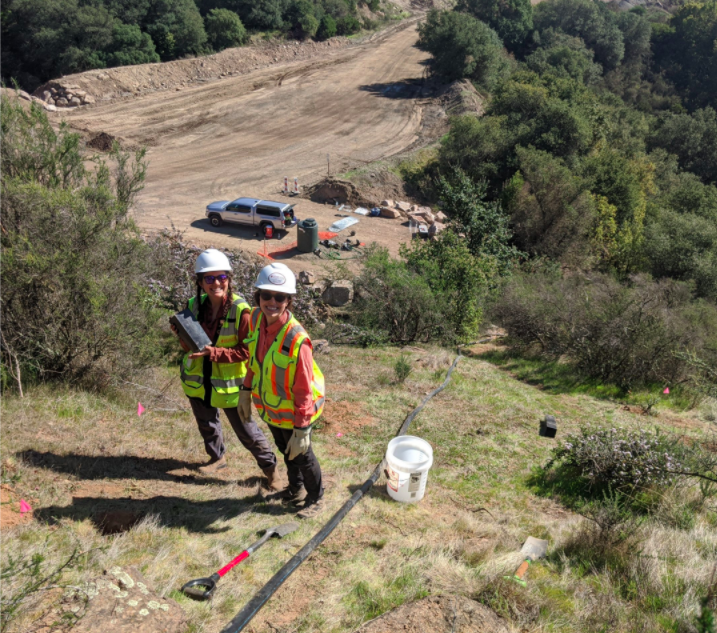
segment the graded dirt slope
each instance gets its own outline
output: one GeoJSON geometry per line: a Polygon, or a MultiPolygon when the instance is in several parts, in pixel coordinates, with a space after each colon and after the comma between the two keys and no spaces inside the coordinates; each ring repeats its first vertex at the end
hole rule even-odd
{"type": "MultiPolygon", "coordinates": [[[[65,111],[57,115],[90,136],[103,132],[119,138],[127,145],[148,145],[150,166],[146,186],[139,199],[137,219],[143,230],[158,230],[172,222],[197,244],[241,248],[256,253],[259,245],[254,230],[231,227],[212,229],[203,215],[206,203],[245,195],[283,200],[280,190],[284,176],[297,177],[302,186],[318,180],[327,173],[327,153],[331,154],[331,171],[335,173],[405,151],[420,140],[425,111],[433,105],[423,84],[426,54],[415,48],[417,32],[415,19],[373,37],[362,44],[340,48],[329,47],[309,60],[279,63],[237,76],[222,77],[202,84],[65,111]]],[[[360,218],[356,236],[366,242],[379,241],[397,253],[399,242],[408,239],[409,231],[399,220],[360,218]]],[[[317,217],[321,231],[336,220],[336,209],[300,199],[297,208],[297,217],[317,217]]],[[[301,255],[297,267],[306,267],[313,255],[301,255]]],[[[288,242],[295,239],[294,229],[284,239],[288,242]]]]}

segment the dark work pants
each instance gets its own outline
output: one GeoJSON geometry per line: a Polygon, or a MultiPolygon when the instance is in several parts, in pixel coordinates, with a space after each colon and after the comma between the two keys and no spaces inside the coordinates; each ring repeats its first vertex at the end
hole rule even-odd
{"type": "MultiPolygon", "coordinates": [[[[266,437],[255,421],[245,424],[239,417],[237,407],[223,410],[242,445],[253,455],[262,470],[276,466],[277,459],[266,437]]],[[[219,409],[214,407],[207,407],[201,398],[189,398],[190,403],[196,419],[200,433],[203,437],[207,454],[213,459],[220,459],[225,452],[219,409]]]]}
{"type": "Polygon", "coordinates": [[[284,455],[284,459],[287,469],[289,484],[292,489],[297,490],[303,485],[307,492],[307,499],[314,500],[320,499],[324,493],[320,465],[313,451],[312,444],[306,454],[299,455],[292,460],[288,460],[287,445],[293,433],[293,429],[280,428],[269,424],[268,426],[273,436],[278,449],[284,455]]]}

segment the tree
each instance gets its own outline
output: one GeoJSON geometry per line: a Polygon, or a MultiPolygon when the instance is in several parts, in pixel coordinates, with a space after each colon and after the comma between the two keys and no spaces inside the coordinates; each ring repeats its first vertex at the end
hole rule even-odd
{"type": "Polygon", "coordinates": [[[429,12],[425,22],[419,25],[419,38],[417,47],[433,55],[428,64],[431,72],[450,81],[467,78],[486,89],[492,89],[500,77],[505,75],[509,67],[508,61],[503,51],[502,43],[495,31],[479,20],[467,14],[452,12],[442,12],[434,9],[429,12]]]}
{"type": "Polygon", "coordinates": [[[653,148],[661,148],[677,156],[681,167],[698,175],[704,182],[717,184],[717,113],[711,106],[697,111],[692,114],[665,114],[658,120],[658,126],[650,137],[649,145],[653,148]]]}
{"type": "Polygon", "coordinates": [[[509,219],[497,202],[486,201],[486,188],[484,183],[474,183],[461,169],[453,169],[449,176],[440,176],[437,186],[443,210],[449,218],[448,223],[455,233],[464,235],[468,249],[474,257],[482,257],[486,256],[494,258],[498,271],[502,274],[508,271],[522,254],[511,244],[512,232],[509,227],[509,219]]]}
{"type": "Polygon", "coordinates": [[[316,39],[322,41],[335,36],[337,31],[337,26],[336,22],[332,16],[326,13],[322,18],[316,34],[316,39]]]}
{"type": "Polygon", "coordinates": [[[116,23],[113,29],[111,43],[107,48],[105,57],[107,66],[119,66],[159,62],[160,58],[156,51],[151,37],[146,33],[142,33],[139,27],[135,25],[116,23]]]}
{"type": "Polygon", "coordinates": [[[204,27],[204,22],[193,0],[154,0],[145,19],[144,29],[151,35],[161,59],[165,61],[188,55],[196,55],[202,53],[207,40],[207,36],[204,27]]]}
{"type": "Polygon", "coordinates": [[[220,51],[230,47],[240,46],[246,42],[247,36],[246,31],[238,15],[226,9],[212,9],[205,18],[205,28],[210,46],[216,51],[220,51]]]}
{"type": "Polygon", "coordinates": [[[658,68],[664,70],[680,91],[686,96],[693,107],[717,106],[717,58],[715,54],[714,43],[717,39],[717,2],[713,0],[704,3],[690,2],[679,8],[672,17],[668,26],[656,29],[654,50],[658,68]]]}
{"type": "Polygon", "coordinates": [[[549,29],[554,29],[583,40],[588,48],[594,52],[596,61],[601,64],[606,71],[616,68],[624,58],[625,46],[622,33],[616,22],[614,15],[602,2],[591,0],[547,0],[537,5],[534,11],[534,24],[542,39],[543,32],[549,29]]]}
{"type": "Polygon", "coordinates": [[[533,12],[530,0],[459,0],[455,10],[468,13],[489,25],[499,36],[508,50],[515,52],[522,48],[526,39],[533,29],[533,12]]]}
{"type": "Polygon", "coordinates": [[[361,30],[361,25],[355,17],[351,15],[339,18],[336,22],[337,26],[337,34],[342,35],[349,35],[357,33],[361,30]]]}
{"type": "Polygon", "coordinates": [[[598,82],[602,74],[602,67],[594,62],[594,53],[588,49],[580,38],[573,37],[560,33],[555,33],[550,39],[549,46],[542,46],[526,58],[526,63],[529,68],[540,75],[549,73],[562,78],[569,78],[587,85],[592,85],[598,82]]]}

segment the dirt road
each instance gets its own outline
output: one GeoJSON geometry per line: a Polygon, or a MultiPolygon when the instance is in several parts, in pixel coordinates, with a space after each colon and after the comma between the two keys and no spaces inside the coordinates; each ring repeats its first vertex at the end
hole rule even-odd
{"type": "MultiPolygon", "coordinates": [[[[203,214],[208,202],[245,195],[283,200],[280,190],[284,176],[297,177],[302,185],[317,181],[327,172],[327,152],[331,157],[331,170],[335,173],[404,151],[417,141],[427,100],[421,97],[426,55],[414,47],[418,31],[413,20],[359,45],[325,53],[308,61],[277,64],[236,77],[227,77],[199,85],[61,113],[70,125],[91,132],[106,132],[133,144],[149,145],[149,172],[136,214],[139,225],[150,232],[169,225],[170,220],[197,244],[230,247],[256,252],[259,244],[254,230],[235,227],[211,228],[203,214]]],[[[356,236],[367,242],[378,241],[397,253],[399,242],[408,238],[408,229],[397,220],[361,217],[356,236]]],[[[316,217],[322,231],[337,219],[334,207],[315,204],[302,199],[297,202],[297,217],[316,217]]],[[[310,262],[314,255],[302,255],[295,262],[300,269],[310,262]]],[[[295,228],[284,238],[287,243],[295,239],[295,228]]]]}

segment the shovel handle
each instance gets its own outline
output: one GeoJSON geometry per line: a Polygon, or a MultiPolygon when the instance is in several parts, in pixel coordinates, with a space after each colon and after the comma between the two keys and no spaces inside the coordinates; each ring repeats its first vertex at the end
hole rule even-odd
{"type": "Polygon", "coordinates": [[[225,566],[215,573],[220,577],[222,577],[238,564],[250,556],[249,550],[245,550],[225,566]]]}
{"type": "Polygon", "coordinates": [[[513,577],[517,580],[522,580],[530,565],[530,560],[526,558],[521,564],[515,572],[513,577]]]}

